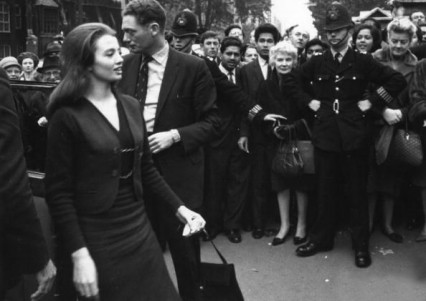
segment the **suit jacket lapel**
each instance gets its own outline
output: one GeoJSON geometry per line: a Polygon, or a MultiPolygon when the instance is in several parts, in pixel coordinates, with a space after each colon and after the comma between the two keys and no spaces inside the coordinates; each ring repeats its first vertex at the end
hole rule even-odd
{"type": "Polygon", "coordinates": [[[160,112],[163,107],[169,93],[177,77],[179,65],[179,61],[177,57],[177,52],[170,47],[168,59],[166,65],[162,82],[158,101],[157,105],[156,116],[156,120],[160,112]]]}
{"type": "Polygon", "coordinates": [[[261,67],[259,63],[258,59],[255,60],[254,69],[255,70],[254,74],[256,78],[256,82],[258,83],[263,81],[264,79],[261,67]]]}

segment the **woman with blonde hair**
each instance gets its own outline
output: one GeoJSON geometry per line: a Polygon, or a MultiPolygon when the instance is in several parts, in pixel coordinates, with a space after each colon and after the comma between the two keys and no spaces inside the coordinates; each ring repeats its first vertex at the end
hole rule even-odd
{"type": "MultiPolygon", "coordinates": [[[[403,243],[403,236],[395,231],[392,224],[395,200],[399,197],[405,173],[398,169],[392,167],[392,162],[382,162],[373,155],[370,171],[368,188],[370,205],[370,229],[373,229],[374,215],[374,211],[377,199],[381,198],[383,203],[382,232],[386,236],[392,241],[398,243],[403,243]]],[[[409,48],[414,35],[416,34],[416,26],[410,21],[406,19],[395,19],[387,25],[388,39],[388,45],[383,48],[376,51],[373,56],[377,61],[384,65],[388,66],[402,74],[409,84],[412,80],[415,67],[417,63],[417,59],[411,52],[409,48]]],[[[405,127],[406,116],[409,100],[407,90],[403,90],[398,97],[393,99],[384,109],[379,117],[379,122],[376,123],[376,136],[387,128],[393,129],[395,127],[405,127]]]]}
{"type": "MultiPolygon", "coordinates": [[[[301,120],[303,116],[299,108],[295,97],[296,93],[296,80],[294,70],[297,64],[297,50],[291,43],[284,41],[277,44],[270,49],[269,63],[274,69],[272,78],[261,83],[258,94],[258,102],[267,112],[278,114],[286,117],[285,125],[269,129],[269,152],[272,157],[282,140],[286,144],[290,129],[296,133],[298,138],[305,138],[306,133],[301,120]]],[[[273,240],[272,245],[278,245],[284,243],[290,234],[290,204],[291,194],[294,193],[297,200],[297,225],[293,243],[297,245],[306,242],[306,222],[307,200],[306,192],[309,188],[309,181],[308,176],[304,175],[292,178],[283,176],[273,171],[271,177],[272,188],[277,194],[281,224],[279,231],[273,240]]]]}

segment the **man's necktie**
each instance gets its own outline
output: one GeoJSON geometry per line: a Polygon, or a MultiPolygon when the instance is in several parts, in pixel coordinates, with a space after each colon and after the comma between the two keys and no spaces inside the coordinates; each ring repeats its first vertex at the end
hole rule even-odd
{"type": "Polygon", "coordinates": [[[144,106],[147,94],[148,73],[148,63],[154,59],[150,56],[148,56],[144,58],[142,65],[139,71],[138,79],[136,87],[135,96],[135,97],[142,105],[142,110],[144,106]]]}
{"type": "Polygon", "coordinates": [[[267,80],[270,80],[272,77],[272,69],[270,65],[268,63],[267,72],[267,80]]]}
{"type": "Polygon", "coordinates": [[[233,83],[234,83],[234,77],[232,72],[230,71],[229,70],[228,77],[229,81],[233,83]]]}

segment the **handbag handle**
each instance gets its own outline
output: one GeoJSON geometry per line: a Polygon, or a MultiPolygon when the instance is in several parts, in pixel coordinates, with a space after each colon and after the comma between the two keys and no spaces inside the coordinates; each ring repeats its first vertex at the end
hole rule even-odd
{"type": "MultiPolygon", "coordinates": [[[[223,264],[228,264],[227,261],[220,251],[218,249],[214,243],[213,240],[210,240],[210,242],[214,248],[217,254],[220,258],[223,264]]],[[[205,229],[204,232],[206,233],[205,229]]]]}
{"type": "Polygon", "coordinates": [[[302,117],[301,121],[305,127],[307,134],[308,132],[309,139],[313,138],[312,137],[312,134],[310,129],[305,119],[303,118],[302,117]]]}

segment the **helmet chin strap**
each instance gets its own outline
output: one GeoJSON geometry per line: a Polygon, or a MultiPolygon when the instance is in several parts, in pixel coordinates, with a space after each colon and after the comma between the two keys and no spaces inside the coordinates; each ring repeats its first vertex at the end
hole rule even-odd
{"type": "Polygon", "coordinates": [[[194,40],[194,38],[190,38],[192,39],[189,39],[187,43],[180,49],[176,49],[173,45],[173,49],[174,48],[180,52],[186,53],[188,54],[190,53],[192,49],[192,45],[194,40]]]}
{"type": "Polygon", "coordinates": [[[345,36],[341,39],[340,38],[340,42],[336,45],[332,45],[331,43],[329,44],[333,47],[331,48],[340,48],[345,42],[347,45],[347,40],[349,33],[349,28],[346,28],[346,32],[345,36]]]}

